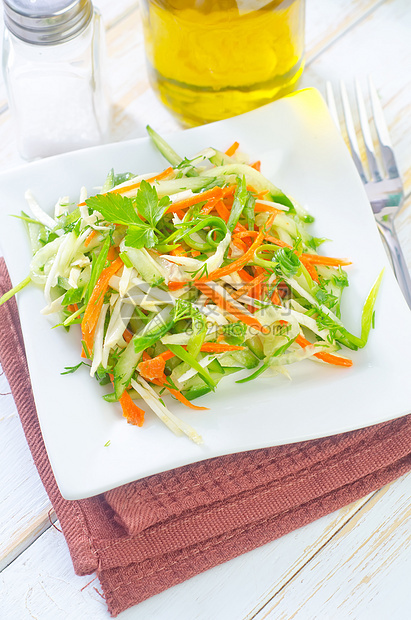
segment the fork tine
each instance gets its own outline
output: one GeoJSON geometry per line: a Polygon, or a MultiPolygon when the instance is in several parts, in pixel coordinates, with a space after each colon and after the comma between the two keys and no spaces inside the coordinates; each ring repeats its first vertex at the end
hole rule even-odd
{"type": "Polygon", "coordinates": [[[381,103],[371,76],[369,76],[369,89],[373,114],[374,118],[374,122],[380,147],[382,160],[383,160],[385,169],[390,178],[398,178],[400,175],[397,166],[392,146],[381,103]]]}
{"type": "Polygon", "coordinates": [[[357,101],[359,115],[360,125],[366,150],[367,158],[371,175],[374,181],[380,181],[382,180],[375,154],[375,152],[368,121],[364,100],[359,82],[356,78],[355,82],[357,101]]]}
{"type": "Polygon", "coordinates": [[[354,125],[346,89],[344,82],[341,80],[340,85],[341,97],[343,106],[344,116],[351,153],[358,172],[364,184],[368,182],[365,173],[361,160],[359,148],[354,125]]]}

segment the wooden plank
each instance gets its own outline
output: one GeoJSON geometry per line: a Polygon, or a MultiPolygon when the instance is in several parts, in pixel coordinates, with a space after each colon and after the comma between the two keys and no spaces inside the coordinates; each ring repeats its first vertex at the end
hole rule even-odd
{"type": "MultiPolygon", "coordinates": [[[[280,583],[293,567],[300,567],[301,557],[306,561],[316,555],[329,538],[354,516],[358,507],[363,501],[344,508],[280,539],[197,576],[192,579],[148,600],[120,615],[121,620],[176,620],[196,618],[196,620],[239,620],[243,618],[251,618],[256,600],[263,601],[273,582],[280,583]]],[[[62,533],[51,528],[5,570],[1,574],[3,597],[2,620],[26,619],[32,616],[39,619],[47,618],[47,611],[54,620],[89,616],[96,620],[102,620],[109,617],[103,602],[95,589],[101,590],[97,579],[85,587],[94,577],[75,577],[62,533]]]]}
{"type": "Polygon", "coordinates": [[[45,530],[50,526],[48,515],[51,506],[29,452],[5,375],[0,375],[0,470],[1,474],[0,495],[1,516],[0,527],[0,571],[45,530]]]}
{"type": "Polygon", "coordinates": [[[407,620],[411,614],[411,606],[409,598],[409,560],[411,556],[411,538],[410,534],[411,516],[410,494],[411,490],[411,475],[408,475],[378,492],[330,542],[278,593],[274,591],[274,599],[254,616],[254,620],[264,620],[271,617],[280,620],[316,618],[320,610],[324,617],[344,620],[351,617],[363,620],[394,618],[398,620],[407,620]]]}

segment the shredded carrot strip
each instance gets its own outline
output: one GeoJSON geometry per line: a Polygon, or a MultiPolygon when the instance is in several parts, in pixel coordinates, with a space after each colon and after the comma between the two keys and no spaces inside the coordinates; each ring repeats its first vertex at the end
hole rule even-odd
{"type": "MultiPolygon", "coordinates": [[[[313,355],[323,361],[334,365],[348,367],[352,367],[353,363],[351,359],[345,358],[338,356],[325,352],[319,352],[313,355]]],[[[304,348],[312,344],[301,335],[298,335],[296,339],[297,344],[303,348],[304,348]]]]}
{"type": "Polygon", "coordinates": [[[201,253],[199,250],[191,250],[191,255],[194,257],[196,257],[202,254],[201,253]]]}
{"type": "Polygon", "coordinates": [[[245,347],[237,345],[231,345],[223,343],[213,343],[205,343],[202,345],[200,350],[203,352],[217,353],[221,353],[231,351],[237,351],[246,349],[245,347]]]}
{"type": "Polygon", "coordinates": [[[219,187],[215,187],[200,193],[194,194],[194,195],[187,198],[174,203],[169,206],[165,213],[173,213],[179,210],[183,210],[188,208],[198,203],[202,202],[206,202],[211,199],[220,200],[224,195],[223,190],[219,187]]]}
{"type": "Polygon", "coordinates": [[[263,268],[259,267],[255,267],[256,279],[255,277],[254,285],[250,291],[249,295],[255,299],[261,300],[263,295],[264,285],[263,281],[267,276],[267,274],[263,268]]]}
{"type": "Polygon", "coordinates": [[[249,237],[257,237],[259,233],[259,232],[254,230],[254,231],[245,229],[245,230],[235,233],[235,236],[240,239],[246,238],[249,237]]]}
{"type": "Polygon", "coordinates": [[[255,212],[266,212],[273,213],[277,215],[283,213],[283,211],[271,206],[265,204],[261,204],[257,201],[254,208],[255,212]]]}
{"type": "Polygon", "coordinates": [[[279,295],[277,291],[278,290],[274,290],[274,291],[271,297],[271,302],[275,305],[281,305],[281,300],[279,295]]]}
{"type": "Polygon", "coordinates": [[[168,285],[167,285],[170,291],[174,291],[179,290],[188,284],[186,283],[188,282],[174,281],[169,281],[168,285]]]}
{"type": "Polygon", "coordinates": [[[219,307],[251,327],[255,328],[259,331],[263,331],[263,327],[259,321],[253,317],[243,312],[224,298],[217,292],[209,286],[203,282],[195,281],[193,283],[199,290],[213,301],[219,307]]]}
{"type": "Polygon", "coordinates": [[[179,246],[170,252],[170,255],[175,256],[181,256],[186,254],[185,250],[184,249],[180,244],[179,246]]]}
{"type": "MultiPolygon", "coordinates": [[[[159,379],[163,376],[165,367],[165,362],[175,356],[169,349],[153,358],[150,357],[147,352],[145,352],[144,359],[137,367],[138,372],[145,378],[150,381],[154,379],[159,379]]],[[[246,347],[226,344],[224,343],[204,343],[201,347],[201,352],[219,353],[242,350],[246,347]]],[[[188,347],[184,346],[185,350],[188,347]]]]}
{"type": "Polygon", "coordinates": [[[162,356],[158,356],[154,358],[146,361],[141,362],[137,367],[138,372],[146,379],[150,381],[163,377],[165,366],[165,361],[162,356]]]}
{"type": "Polygon", "coordinates": [[[264,238],[268,241],[280,247],[286,247],[290,249],[292,249],[292,246],[291,246],[285,242],[275,237],[273,237],[269,235],[268,235],[264,238]]]}
{"type": "Polygon", "coordinates": [[[298,256],[298,257],[300,261],[304,266],[308,272],[314,282],[319,282],[319,277],[315,267],[311,262],[304,257],[304,255],[303,255],[298,256]]]}
{"type": "Polygon", "coordinates": [[[71,304],[67,306],[67,310],[72,313],[77,311],[78,310],[78,306],[75,302],[75,304],[71,304]]]}
{"type": "Polygon", "coordinates": [[[94,335],[97,323],[104,301],[104,295],[108,287],[109,281],[114,274],[124,265],[120,258],[117,258],[106,268],[102,272],[95,286],[91,295],[87,306],[85,310],[81,326],[84,341],[90,354],[92,353],[94,339],[94,335]]]}
{"type": "Polygon", "coordinates": [[[224,220],[227,224],[228,218],[229,220],[230,213],[224,203],[220,200],[215,205],[215,209],[217,212],[220,218],[224,220]]]}
{"type": "Polygon", "coordinates": [[[216,200],[212,199],[214,200],[209,200],[202,208],[200,213],[203,215],[208,215],[214,208],[215,210],[216,205],[221,199],[216,200]]]}
{"type": "Polygon", "coordinates": [[[196,410],[209,410],[209,407],[202,407],[194,405],[179,391],[165,385],[167,378],[164,374],[164,378],[160,379],[154,379],[153,383],[160,386],[164,386],[175,398],[183,404],[191,409],[196,410]]]}
{"type": "MultiPolygon", "coordinates": [[[[123,187],[119,188],[115,188],[103,194],[104,196],[111,193],[118,194],[122,194],[131,190],[139,188],[141,184],[141,180],[140,182],[136,183],[123,187]]],[[[158,174],[145,180],[149,183],[154,181],[163,179],[170,175],[173,171],[173,167],[169,167],[158,174]]],[[[83,202],[78,204],[78,206],[83,206],[87,203],[83,202]]]]}
{"type": "Polygon", "coordinates": [[[238,142],[234,142],[225,152],[226,155],[228,156],[232,156],[236,152],[239,147],[239,143],[238,142]]]}
{"type": "Polygon", "coordinates": [[[259,172],[261,171],[261,161],[259,160],[255,162],[250,166],[259,172]]]}
{"type": "MultiPolygon", "coordinates": [[[[167,378],[163,372],[159,378],[155,378],[150,381],[157,386],[163,386],[178,400],[183,404],[188,407],[194,410],[208,410],[208,407],[201,407],[194,405],[179,391],[165,385],[167,378]]],[[[144,362],[154,361],[156,358],[152,359],[146,351],[144,351],[143,356],[144,362]]],[[[167,354],[170,356],[165,359],[169,359],[175,355],[169,351],[162,354],[156,357],[161,357],[164,359],[167,354]]]]}
{"type": "Polygon", "coordinates": [[[261,228],[255,240],[245,254],[226,266],[215,270],[208,275],[200,278],[197,282],[204,282],[221,278],[221,277],[237,271],[252,259],[256,250],[261,244],[264,238],[266,229],[269,230],[274,220],[275,214],[272,214],[264,227],[261,228]]]}
{"type": "Polygon", "coordinates": [[[238,270],[238,274],[244,282],[251,282],[254,278],[253,276],[243,269],[239,269],[241,270],[238,270]]]}
{"type": "Polygon", "coordinates": [[[244,252],[246,252],[248,248],[247,247],[247,246],[242,240],[237,238],[233,236],[231,242],[232,240],[233,245],[234,245],[239,249],[244,252]]]}
{"type": "Polygon", "coordinates": [[[265,271],[259,275],[248,282],[242,287],[231,294],[232,298],[238,300],[243,294],[251,295],[254,287],[262,282],[266,276],[265,271]]]}
{"type": "Polygon", "coordinates": [[[92,230],[87,237],[84,242],[84,246],[85,244],[86,248],[97,235],[98,234],[97,231],[93,230],[92,230]]]}
{"type": "Polygon", "coordinates": [[[133,335],[128,329],[125,329],[124,333],[123,331],[123,339],[128,343],[130,342],[133,337],[133,335]]]}
{"type": "MultiPolygon", "coordinates": [[[[165,178],[170,175],[173,171],[173,167],[168,167],[160,173],[151,177],[145,180],[149,183],[160,180],[165,178]]],[[[108,193],[122,194],[130,190],[139,188],[141,184],[141,180],[140,182],[124,187],[120,188],[115,188],[108,193]]]]}
{"type": "Polygon", "coordinates": [[[345,266],[353,263],[346,259],[334,258],[325,256],[321,256],[313,254],[307,254],[305,253],[301,255],[308,261],[313,264],[325,265],[330,266],[345,266]]]}
{"type": "Polygon", "coordinates": [[[127,391],[125,390],[119,400],[121,406],[123,411],[123,415],[127,420],[127,422],[140,427],[143,425],[145,413],[144,410],[139,407],[135,404],[127,391]]]}
{"type": "Polygon", "coordinates": [[[110,261],[114,261],[118,256],[118,248],[114,246],[110,246],[107,256],[107,259],[110,261]]]}

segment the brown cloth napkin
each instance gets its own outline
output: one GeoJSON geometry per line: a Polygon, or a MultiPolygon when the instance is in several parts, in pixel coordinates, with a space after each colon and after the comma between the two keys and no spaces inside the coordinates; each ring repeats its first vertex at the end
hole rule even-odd
{"type": "MultiPolygon", "coordinates": [[[[221,457],[146,478],[92,498],[78,501],[66,501],[59,492],[46,453],[35,409],[16,306],[13,299],[0,308],[0,360],[8,378],[32,455],[44,485],[56,512],[69,548],[76,573],[82,575],[96,572],[102,585],[109,610],[113,615],[199,573],[277,538],[370,493],[411,469],[411,415],[361,430],[327,438],[221,457]]],[[[0,264],[0,295],[11,286],[3,260],[0,264]]]]}

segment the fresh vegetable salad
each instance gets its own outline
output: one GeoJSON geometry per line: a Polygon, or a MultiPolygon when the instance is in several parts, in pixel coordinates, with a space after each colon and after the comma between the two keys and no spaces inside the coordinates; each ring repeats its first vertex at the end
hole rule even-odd
{"type": "Polygon", "coordinates": [[[30,281],[43,287],[46,304],[42,314],[59,313],[61,327],[67,330],[79,323],[81,330],[81,364],[64,369],[67,374],[87,363],[91,376],[113,388],[103,399],[120,403],[126,421],[142,427],[146,415],[154,413],[176,434],[185,434],[198,444],[203,440],[193,428],[172,413],[172,398],[193,410],[207,409],[193,403],[196,398],[215,391],[219,382],[230,374],[241,373],[238,388],[264,374],[270,381],[275,374],[289,376],[288,366],[305,359],[341,367],[344,373],[353,363],[343,350],[365,347],[373,321],[374,306],[381,274],[364,302],[361,336],[352,335],[343,325],[340,309],[341,298],[348,281],[344,268],[350,260],[321,255],[317,251],[323,240],[310,235],[309,228],[314,219],[294,201],[260,173],[260,162],[247,162],[235,143],[224,153],[208,147],[190,159],[181,157],[149,127],[149,135],[171,165],[161,172],[139,176],[110,171],[99,193],[89,198],[82,187],[78,204],[61,197],[51,217],[39,206],[30,192],[25,193],[31,213],[20,216],[26,222],[33,253],[29,276],[0,300],[2,304],[30,281]]]}

